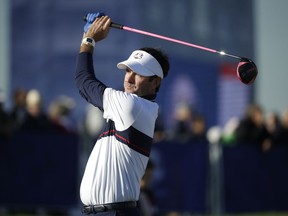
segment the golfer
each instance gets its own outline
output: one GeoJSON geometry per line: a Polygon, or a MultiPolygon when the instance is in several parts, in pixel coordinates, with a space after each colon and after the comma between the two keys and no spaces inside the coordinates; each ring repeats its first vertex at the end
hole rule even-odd
{"type": "Polygon", "coordinates": [[[79,54],[77,60],[76,77],[76,84],[81,96],[88,102],[101,110],[106,121],[103,131],[99,137],[89,157],[82,180],[80,188],[80,198],[84,205],[82,212],[86,214],[117,215],[141,215],[138,206],[138,202],[140,191],[140,181],[145,171],[148,161],[153,138],[155,123],[158,113],[158,106],[155,99],[163,78],[167,76],[169,68],[169,64],[167,56],[158,49],[150,48],[144,48],[133,51],[129,58],[125,61],[118,63],[117,67],[125,72],[124,83],[124,92],[113,89],[108,87],[97,78],[97,72],[100,68],[94,71],[93,62],[93,52],[97,47],[97,43],[107,37],[110,28],[111,20],[108,16],[99,16],[98,12],[97,14],[88,14],[79,54]]]}

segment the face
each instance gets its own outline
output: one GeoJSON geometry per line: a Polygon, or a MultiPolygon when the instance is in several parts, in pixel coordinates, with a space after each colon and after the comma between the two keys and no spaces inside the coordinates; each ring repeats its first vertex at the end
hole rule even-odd
{"type": "Polygon", "coordinates": [[[151,77],[145,77],[138,74],[132,71],[131,69],[127,68],[124,80],[124,88],[125,92],[130,93],[137,94],[135,95],[142,96],[154,94],[156,93],[155,89],[160,85],[161,79],[161,78],[156,77],[158,78],[151,79],[151,77]]]}

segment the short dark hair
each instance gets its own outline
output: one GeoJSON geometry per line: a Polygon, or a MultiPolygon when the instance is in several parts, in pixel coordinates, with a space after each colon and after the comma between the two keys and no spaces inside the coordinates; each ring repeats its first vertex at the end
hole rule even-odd
{"type": "Polygon", "coordinates": [[[168,74],[168,72],[170,68],[169,60],[167,55],[160,49],[158,48],[144,47],[139,50],[141,50],[146,52],[153,56],[159,63],[163,71],[163,77],[165,78],[168,74]]]}

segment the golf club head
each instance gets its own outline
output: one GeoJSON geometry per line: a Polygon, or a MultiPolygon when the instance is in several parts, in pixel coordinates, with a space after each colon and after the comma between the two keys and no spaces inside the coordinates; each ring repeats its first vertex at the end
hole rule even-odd
{"type": "Polygon", "coordinates": [[[243,83],[249,85],[247,84],[252,84],[255,80],[257,76],[258,72],[256,65],[253,61],[247,58],[241,58],[240,62],[238,63],[237,70],[237,76],[239,80],[243,83]]]}

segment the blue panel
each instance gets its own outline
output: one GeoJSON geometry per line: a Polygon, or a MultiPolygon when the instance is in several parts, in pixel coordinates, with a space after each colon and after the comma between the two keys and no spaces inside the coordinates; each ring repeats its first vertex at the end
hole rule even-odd
{"type": "Polygon", "coordinates": [[[21,132],[16,134],[14,138],[5,142],[0,140],[2,148],[0,160],[1,167],[0,202],[8,207],[19,207],[25,209],[44,208],[59,209],[66,210],[70,207],[76,206],[79,200],[78,190],[79,192],[78,171],[79,165],[78,150],[79,148],[78,137],[74,135],[65,135],[46,133],[21,132]]]}
{"type": "Polygon", "coordinates": [[[184,212],[203,213],[207,211],[206,200],[206,187],[207,189],[206,181],[208,169],[208,143],[195,143],[191,142],[183,143],[172,142],[161,142],[154,145],[152,149],[152,160],[155,164],[155,178],[152,184],[155,195],[156,203],[161,212],[166,212],[175,211],[184,212]]]}
{"type": "Polygon", "coordinates": [[[263,153],[259,148],[248,145],[243,144],[231,148],[226,146],[223,153],[224,165],[224,178],[225,200],[226,212],[230,213],[249,212],[280,211],[288,211],[287,199],[288,189],[287,183],[288,179],[287,169],[288,163],[288,148],[285,146],[275,146],[268,153],[263,153]]]}

